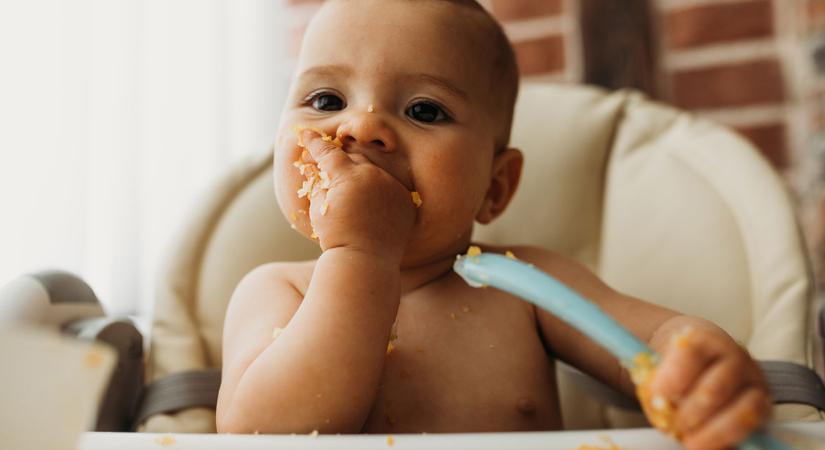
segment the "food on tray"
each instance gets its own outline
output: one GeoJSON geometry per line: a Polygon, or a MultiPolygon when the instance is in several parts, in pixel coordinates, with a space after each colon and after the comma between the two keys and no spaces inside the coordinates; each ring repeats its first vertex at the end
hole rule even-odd
{"type": "Polygon", "coordinates": [[[168,446],[175,445],[176,441],[174,437],[170,436],[160,436],[155,439],[155,443],[156,443],[162,446],[168,446]]]}
{"type": "Polygon", "coordinates": [[[482,252],[479,246],[469,246],[468,250],[466,255],[469,257],[479,256],[482,252]]]}

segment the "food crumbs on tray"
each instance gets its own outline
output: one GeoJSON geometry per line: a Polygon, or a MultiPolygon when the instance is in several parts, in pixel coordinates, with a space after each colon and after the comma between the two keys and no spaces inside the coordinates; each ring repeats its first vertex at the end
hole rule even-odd
{"type": "Polygon", "coordinates": [[[415,208],[420,208],[423,203],[421,196],[417,191],[413,191],[412,193],[411,191],[411,197],[413,204],[417,207],[415,208]]]}
{"type": "Polygon", "coordinates": [[[101,350],[97,348],[91,348],[86,354],[84,358],[84,364],[86,367],[93,368],[99,367],[103,360],[103,355],[101,350]]]}
{"type": "Polygon", "coordinates": [[[479,256],[482,252],[479,246],[470,246],[467,251],[466,255],[469,257],[479,256]]]}
{"type": "Polygon", "coordinates": [[[388,446],[393,446],[394,444],[394,439],[392,435],[388,435],[386,441],[388,446]]]}
{"type": "Polygon", "coordinates": [[[273,330],[272,335],[272,339],[274,340],[278,338],[283,331],[283,328],[279,327],[275,327],[273,330]]]}
{"type": "Polygon", "coordinates": [[[155,443],[156,443],[162,446],[168,446],[176,444],[176,441],[174,437],[170,436],[162,436],[155,438],[155,443]]]}
{"type": "Polygon", "coordinates": [[[309,433],[310,438],[311,437],[316,438],[319,436],[319,431],[316,429],[309,433]]]}
{"type": "Polygon", "coordinates": [[[253,435],[258,435],[260,434],[258,430],[254,430],[253,435]]]}
{"type": "Polygon", "coordinates": [[[508,251],[505,252],[505,256],[508,258],[516,260],[518,259],[514,254],[513,252],[508,250],[508,251]]]}

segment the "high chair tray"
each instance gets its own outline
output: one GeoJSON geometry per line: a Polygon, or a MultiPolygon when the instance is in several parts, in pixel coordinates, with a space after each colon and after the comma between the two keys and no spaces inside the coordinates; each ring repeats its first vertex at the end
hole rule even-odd
{"type": "MultiPolygon", "coordinates": [[[[225,449],[248,450],[306,449],[353,449],[364,450],[375,449],[388,450],[421,449],[434,450],[487,449],[540,450],[575,450],[584,445],[606,448],[612,443],[624,450],[675,450],[683,448],[667,437],[651,429],[629,429],[625,430],[604,430],[549,432],[474,433],[452,434],[342,435],[240,435],[120,433],[89,432],[82,434],[76,450],[106,450],[116,448],[120,450],[206,450],[225,449]]],[[[804,450],[825,449],[825,423],[785,423],[770,428],[771,432],[796,449],[804,450]]]]}

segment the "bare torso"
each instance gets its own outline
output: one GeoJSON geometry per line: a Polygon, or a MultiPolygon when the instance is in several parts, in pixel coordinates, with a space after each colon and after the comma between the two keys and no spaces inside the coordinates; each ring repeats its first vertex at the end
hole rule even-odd
{"type": "MultiPolygon", "coordinates": [[[[471,289],[455,274],[451,272],[425,286],[403,296],[398,311],[392,350],[387,356],[377,396],[362,431],[372,433],[465,432],[549,430],[561,428],[553,360],[548,355],[542,343],[532,305],[492,288],[471,289]]],[[[306,293],[313,265],[307,263],[295,265],[292,281],[301,293],[306,293]]]]}

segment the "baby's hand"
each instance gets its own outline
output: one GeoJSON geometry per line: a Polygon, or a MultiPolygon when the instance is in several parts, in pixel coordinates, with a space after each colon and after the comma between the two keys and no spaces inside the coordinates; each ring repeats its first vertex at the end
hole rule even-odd
{"type": "Polygon", "coordinates": [[[650,388],[652,396],[667,399],[675,406],[673,431],[688,449],[720,449],[734,446],[767,420],[771,409],[771,400],[762,372],[747,352],[721,331],[697,329],[688,329],[673,336],[651,381],[650,388]]]}
{"type": "Polygon", "coordinates": [[[315,189],[308,195],[310,203],[310,221],[323,250],[341,247],[352,248],[372,254],[400,259],[405,249],[416,218],[416,208],[411,198],[411,193],[391,174],[371,162],[362,154],[346,152],[333,142],[310,130],[302,130],[301,137],[309,158],[308,163],[315,163],[324,174],[325,189],[315,189]]]}

